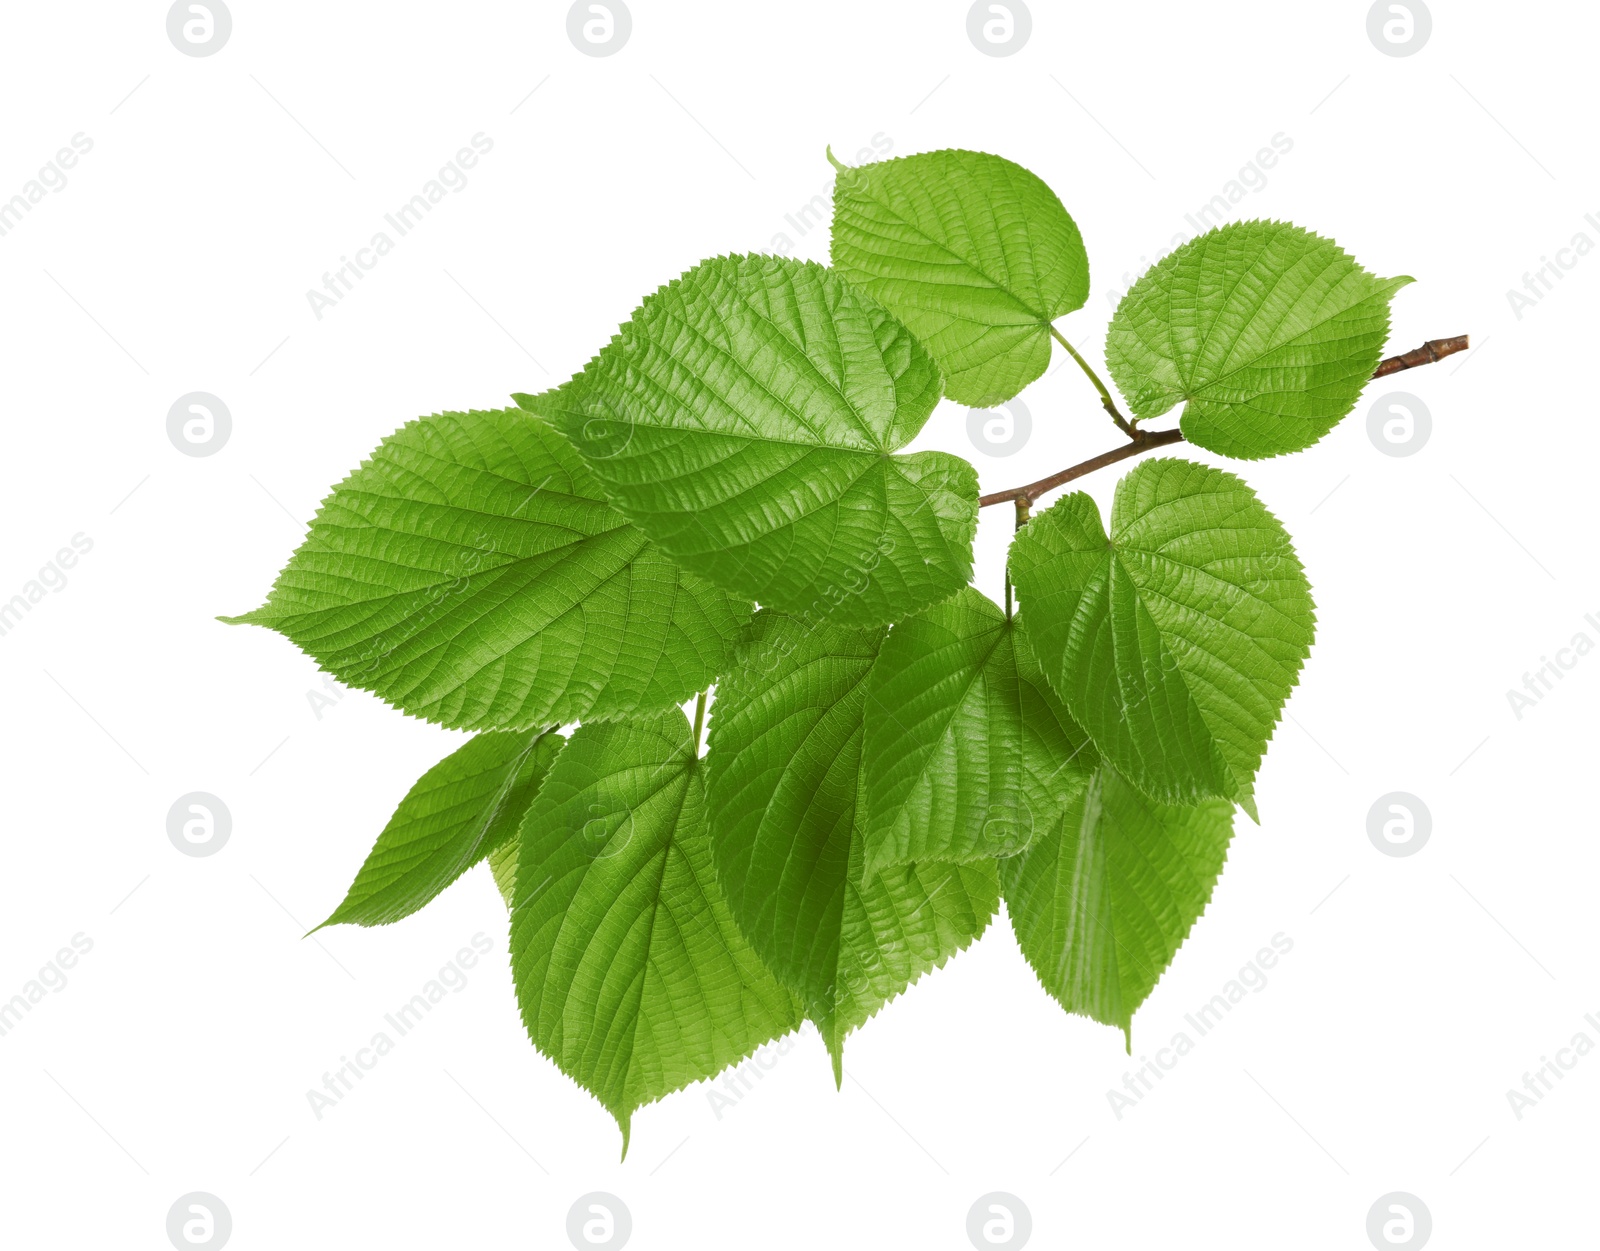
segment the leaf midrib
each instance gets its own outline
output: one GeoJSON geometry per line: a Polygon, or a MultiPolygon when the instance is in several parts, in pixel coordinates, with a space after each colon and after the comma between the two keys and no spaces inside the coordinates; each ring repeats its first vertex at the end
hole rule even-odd
{"type": "MultiPolygon", "coordinates": [[[[690,787],[685,785],[660,852],[661,865],[651,905],[650,921],[646,928],[646,948],[641,964],[638,992],[635,998],[633,1025],[628,1038],[627,1054],[613,1062],[623,1064],[622,1091],[624,1098],[629,1096],[628,1088],[642,1014],[643,995],[655,939],[655,927],[667,862],[676,829],[686,803],[690,787]]],[[[628,804],[630,821],[636,820],[635,812],[689,773],[687,760],[682,767],[670,771],[665,780],[628,804]]],[[[582,941],[582,951],[588,953],[594,935],[604,928],[621,902],[620,890],[607,906],[604,914],[594,923],[590,937],[582,941]]],[[[572,912],[569,906],[563,912],[549,948],[552,960],[572,920],[572,912]]],[[[591,872],[602,857],[588,857],[572,890],[571,898],[575,900],[583,890],[591,872]]],[[[571,987],[563,993],[561,1016],[563,1044],[565,1045],[565,1016],[571,1001],[571,987]]],[[[581,794],[593,788],[585,786],[574,793],[581,794]]]]}
{"type": "MultiPolygon", "coordinates": [[[[993,289],[1013,301],[1018,309],[1037,321],[1039,329],[1047,329],[1052,320],[1047,312],[1030,307],[1018,294],[994,278],[977,263],[964,257],[942,242],[927,234],[921,226],[906,219],[891,205],[874,197],[870,181],[863,197],[884,210],[897,221],[935,248],[980,277],[993,289]]],[[[939,309],[953,319],[985,326],[989,324],[947,309],[939,309]]],[[[903,279],[891,279],[874,276],[876,281],[907,281],[903,279]]],[[[1032,260],[1032,236],[1029,232],[1029,253],[1032,260]]],[[[965,218],[965,205],[961,204],[961,210],[965,218]]]]}
{"type": "MultiPolygon", "coordinates": [[[[652,306],[650,319],[642,328],[645,344],[690,379],[695,390],[703,391],[753,429],[753,420],[722,390],[712,386],[709,375],[719,372],[686,362],[669,344],[677,337],[660,333],[662,321],[685,333],[718,358],[728,370],[739,375],[802,428],[813,434],[813,441],[775,437],[765,433],[739,434],[699,425],[683,425],[673,421],[647,424],[645,428],[778,444],[864,453],[888,453],[887,436],[898,422],[898,403],[882,433],[872,430],[867,418],[776,322],[754,306],[739,286],[736,277],[718,270],[718,286],[725,286],[734,301],[770,333],[764,343],[781,345],[783,363],[796,372],[813,378],[837,398],[842,411],[872,447],[852,448],[828,441],[814,428],[808,415],[775,393],[729,348],[746,330],[731,323],[713,299],[708,311],[728,332],[729,347],[712,339],[693,318],[685,302],[652,306]]],[[[694,413],[655,373],[637,365],[623,364],[643,377],[678,410],[694,413]]],[[[898,399],[897,382],[884,362],[884,375],[898,399]]],[[[839,374],[849,373],[842,349],[838,358],[839,374]]],[[[613,366],[618,363],[614,344],[605,349],[613,366]]],[[[859,305],[853,311],[865,320],[869,310],[859,305]]],[[[837,317],[829,320],[837,328],[837,317]]]]}
{"type": "MultiPolygon", "coordinates": [[[[1359,298],[1341,306],[1307,326],[1291,338],[1278,342],[1253,358],[1197,383],[1183,373],[1183,358],[1170,337],[1177,324],[1170,314],[1165,318],[1169,328],[1168,342],[1169,350],[1168,357],[1178,369],[1185,388],[1177,394],[1185,400],[1210,399],[1204,392],[1257,365],[1266,354],[1302,344],[1307,337],[1353,309],[1377,296],[1378,290],[1370,290],[1359,298]]],[[[1213,316],[1204,338],[1191,363],[1197,367],[1204,355],[1204,350],[1223,318],[1219,313],[1213,316]]],[[[1288,275],[1289,270],[1281,270],[1274,275],[1272,285],[1256,306],[1256,313],[1288,275]]],[[[1317,272],[1317,278],[1339,262],[1342,257],[1334,256],[1317,272]]],[[[1243,329],[1248,326],[1255,316],[1254,312],[1245,316],[1243,329]]],[[[1286,311],[1276,324],[1273,334],[1290,314],[1286,311]]],[[[1237,276],[1230,291],[1247,275],[1247,271],[1237,276]]],[[[1378,281],[1358,267],[1356,271],[1374,282],[1378,281]]],[[[1236,333],[1230,347],[1230,355],[1240,336],[1236,333]]],[[[1170,310],[1171,300],[1168,292],[1167,304],[1170,310]]]]}
{"type": "MultiPolygon", "coordinates": [[[[945,741],[957,714],[964,705],[980,678],[985,676],[990,662],[1010,628],[1010,624],[1004,620],[992,623],[987,632],[992,632],[993,640],[985,649],[982,659],[972,666],[970,674],[962,685],[959,697],[951,703],[936,734],[933,746],[923,753],[923,760],[909,783],[904,787],[905,794],[895,806],[897,814],[889,823],[880,822],[869,810],[869,824],[873,833],[886,828],[894,830],[910,817],[905,812],[905,802],[928,774],[929,766],[941,743],[945,741]]],[[[878,863],[874,872],[880,873],[897,862],[878,863]]],[[[936,710],[933,716],[917,725],[922,726],[939,717],[941,710],[936,710]]],[[[966,640],[957,638],[953,646],[959,648],[966,640]]],[[[983,841],[979,836],[975,845],[981,849],[983,841]]],[[[928,657],[934,657],[938,652],[929,652],[928,657]]]]}

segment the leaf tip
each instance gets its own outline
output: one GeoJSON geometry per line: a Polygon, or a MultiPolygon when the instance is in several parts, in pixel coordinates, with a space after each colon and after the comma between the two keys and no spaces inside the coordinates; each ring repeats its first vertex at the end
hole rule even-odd
{"type": "Polygon", "coordinates": [[[843,164],[834,156],[831,149],[831,145],[827,145],[825,149],[826,158],[835,169],[841,173],[846,172],[850,167],[843,164]]]}
{"type": "Polygon", "coordinates": [[[342,923],[341,909],[337,909],[329,917],[302,935],[302,941],[313,936],[322,930],[334,925],[342,923]]]}

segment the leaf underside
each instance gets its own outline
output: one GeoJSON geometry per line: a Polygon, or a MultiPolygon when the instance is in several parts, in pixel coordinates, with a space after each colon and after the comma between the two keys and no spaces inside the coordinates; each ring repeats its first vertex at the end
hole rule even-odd
{"type": "Polygon", "coordinates": [[[511,955],[522,1019],[535,1046],[601,1102],[619,1122],[626,1147],[633,1110],[741,1060],[767,1041],[795,1029],[802,1017],[793,997],[773,979],[741,936],[713,872],[702,773],[683,712],[675,709],[652,718],[582,725],[572,734],[523,820],[512,910],[511,955]]]}
{"type": "Polygon", "coordinates": [[[1137,419],[1153,418],[1185,402],[1180,428],[1188,441],[1220,454],[1252,460],[1300,450],[1318,441],[1353,408],[1377,365],[1389,331],[1389,301],[1411,278],[1380,279],[1368,272],[1332,241],[1280,221],[1250,221],[1223,226],[1186,243],[1149,270],[1122,298],[1107,333],[1106,361],[1137,419]]]}
{"type": "Polygon", "coordinates": [[[552,731],[481,732],[426,773],[409,791],[385,827],[339,907],[322,925],[352,923],[370,926],[392,923],[414,913],[433,899],[466,870],[515,839],[516,830],[564,740],[552,731]]]}
{"type": "Polygon", "coordinates": [[[1192,807],[1171,807],[1153,802],[1103,764],[1051,832],[1017,856],[1000,862],[1003,896],[1019,946],[1044,987],[1066,1010],[1130,1032],[1132,1015],[1148,996],[1209,901],[1230,843],[1233,805],[1217,798],[1192,807]]]}
{"type": "Polygon", "coordinates": [[[981,407],[1009,400],[1045,371],[1051,356],[1050,322],[1084,305],[1089,289],[1089,262],[1077,227],[1053,191],[1035,175],[1000,156],[946,149],[841,171],[835,187],[831,256],[840,273],[892,312],[926,345],[946,375],[945,394],[958,402],[981,407]]]}
{"type": "Polygon", "coordinates": [[[1184,460],[1146,460],[1117,484],[1109,539],[1093,500],[1085,493],[1069,495],[1031,521],[1014,540],[1009,561],[1030,643],[1055,691],[1107,761],[1154,799],[1190,804],[1210,795],[1235,799],[1253,814],[1253,781],[1266,745],[1313,641],[1314,609],[1309,585],[1285,531],[1247,485],[1233,475],[1184,460]]]}
{"type": "Polygon", "coordinates": [[[968,462],[942,452],[897,453],[922,427],[940,396],[939,369],[903,325],[821,266],[770,257],[736,256],[708,260],[652,294],[581,374],[555,390],[517,401],[557,422],[606,486],[615,505],[684,566],[744,598],[808,619],[864,626],[890,621],[955,592],[970,577],[977,512],[977,475],[968,462]]]}
{"type": "Polygon", "coordinates": [[[520,839],[515,832],[487,856],[495,884],[508,909],[514,906],[514,896],[516,867],[520,852],[520,839]]]}
{"type": "Polygon", "coordinates": [[[328,497],[262,608],[229,621],[264,625],[284,634],[342,681],[375,693],[408,713],[455,728],[524,728],[657,711],[679,703],[707,685],[723,667],[751,606],[684,571],[606,502],[598,484],[560,433],[520,409],[435,415],[401,427],[328,497]]]}
{"type": "Polygon", "coordinates": [[[967,865],[922,864],[881,872],[869,885],[862,882],[864,842],[860,767],[867,680],[883,638],[883,630],[853,631],[824,624],[810,631],[791,618],[763,611],[753,621],[751,645],[720,685],[708,743],[708,791],[715,863],[739,926],[775,975],[797,995],[825,1041],[840,1079],[843,1039],[925,972],[940,965],[982,933],[998,906],[998,882],[993,860],[967,865]]]}

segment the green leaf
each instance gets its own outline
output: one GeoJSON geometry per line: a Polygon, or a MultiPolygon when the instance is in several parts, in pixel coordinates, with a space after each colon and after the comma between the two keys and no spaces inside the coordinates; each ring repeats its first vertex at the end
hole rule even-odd
{"type": "Polygon", "coordinates": [[[479,733],[423,775],[406,795],[378,838],[341,904],[322,926],[347,923],[371,926],[392,923],[421,909],[469,868],[514,839],[516,830],[564,740],[552,731],[479,733]]]}
{"type": "Polygon", "coordinates": [[[447,413],[411,422],[385,440],[366,463],[332,491],[261,609],[229,621],[264,625],[283,633],[343,682],[375,693],[408,713],[457,728],[526,728],[670,708],[706,686],[724,665],[751,607],[684,571],[604,501],[600,486],[560,434],[520,409],[489,412],[447,413]]]}
{"type": "Polygon", "coordinates": [[[1044,988],[1067,1010],[1119,1028],[1129,1035],[1132,1015],[1149,994],[1205,908],[1225,861],[1231,836],[1233,805],[1216,798],[1193,807],[1164,806],[1148,799],[1104,765],[1049,834],[1018,856],[999,863],[1004,897],[1017,941],[1044,988]]]}
{"type": "Polygon", "coordinates": [[[861,825],[861,750],[867,683],[884,631],[851,631],[825,624],[809,632],[794,619],[763,611],[754,618],[750,648],[719,685],[708,745],[708,792],[716,867],[740,928],[776,975],[798,995],[832,1055],[836,1081],[841,1079],[843,1039],[925,972],[942,964],[983,932],[999,904],[994,861],[965,865],[924,864],[882,873],[870,885],[861,882],[865,845],[861,825]]]}
{"type": "Polygon", "coordinates": [[[514,897],[516,866],[520,853],[520,838],[514,833],[488,854],[488,860],[496,886],[509,909],[514,905],[514,897]]]}
{"type": "Polygon", "coordinates": [[[1254,815],[1252,785],[1268,740],[1313,641],[1314,607],[1308,582],[1284,528],[1240,478],[1180,459],[1153,459],[1138,465],[1116,488],[1109,539],[1093,500],[1083,492],[1067,496],[1028,524],[1013,541],[1009,566],[1023,606],[1026,632],[1052,686],[1110,764],[1155,799],[1190,804],[1209,794],[1235,799],[1254,815]]]}
{"type": "Polygon", "coordinates": [[[668,553],[732,593],[805,618],[863,625],[893,620],[954,592],[969,579],[977,512],[977,478],[970,463],[942,452],[892,455],[919,432],[939,398],[938,368],[902,325],[819,265],[745,255],[708,260],[650,296],[584,371],[559,389],[517,401],[557,422],[607,486],[613,502],[668,553]]]}
{"type": "Polygon", "coordinates": [[[970,862],[1017,853],[1038,834],[1054,826],[1063,808],[1087,782],[1084,734],[1072,726],[1035,665],[1031,681],[1019,672],[1016,626],[987,597],[972,587],[897,624],[883,645],[867,683],[863,767],[866,804],[864,876],[870,880],[885,866],[928,861],[970,862]]]}
{"type": "Polygon", "coordinates": [[[739,933],[713,873],[701,768],[683,712],[673,709],[652,719],[583,725],[573,733],[533,802],[521,827],[511,934],[513,970],[524,1023],[537,1048],[598,1099],[619,1122],[626,1150],[632,1111],[741,1060],[770,1039],[793,1030],[802,1018],[792,998],[768,973],[739,933]]]}
{"type": "Polygon", "coordinates": [[[1253,220],[1216,229],[1186,243],[1146,272],[1120,302],[1108,332],[1105,358],[1116,382],[1138,419],[1154,418],[1185,401],[1180,428],[1188,441],[1223,455],[1254,459],[1300,450],[1316,442],[1352,410],[1378,363],[1389,330],[1389,301],[1412,278],[1377,279],[1330,240],[1285,223],[1253,220]]]}
{"type": "Polygon", "coordinates": [[[1050,187],[1033,174],[1000,156],[946,149],[841,171],[835,189],[831,256],[836,269],[893,313],[926,345],[946,375],[945,393],[957,402],[982,407],[1009,400],[1045,371],[1051,356],[1050,322],[1084,305],[1089,291],[1088,260],[1078,228],[1050,187]]]}

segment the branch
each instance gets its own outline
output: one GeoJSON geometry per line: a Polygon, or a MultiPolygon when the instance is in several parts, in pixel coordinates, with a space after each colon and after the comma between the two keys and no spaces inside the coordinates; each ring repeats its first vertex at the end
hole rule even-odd
{"type": "MultiPolygon", "coordinates": [[[[1156,432],[1133,429],[1128,443],[1034,482],[981,496],[979,500],[980,508],[1014,500],[1030,504],[1049,491],[1095,471],[1153,448],[1182,442],[1184,437],[1179,429],[1156,432]]],[[[1372,376],[1377,379],[1405,370],[1437,362],[1447,356],[1466,350],[1470,343],[1467,335],[1432,340],[1415,349],[1381,361],[1372,376]]]]}
{"type": "Polygon", "coordinates": [[[1385,359],[1379,364],[1374,373],[1374,379],[1405,370],[1433,363],[1447,356],[1466,350],[1469,345],[1469,337],[1464,335],[1450,338],[1428,341],[1419,347],[1403,354],[1385,359]]]}
{"type": "Polygon", "coordinates": [[[1034,501],[1040,496],[1070,481],[1153,448],[1183,441],[1182,431],[1175,429],[1154,433],[1139,430],[1128,443],[1032,483],[982,496],[979,501],[980,507],[1016,500],[1034,501]]]}

